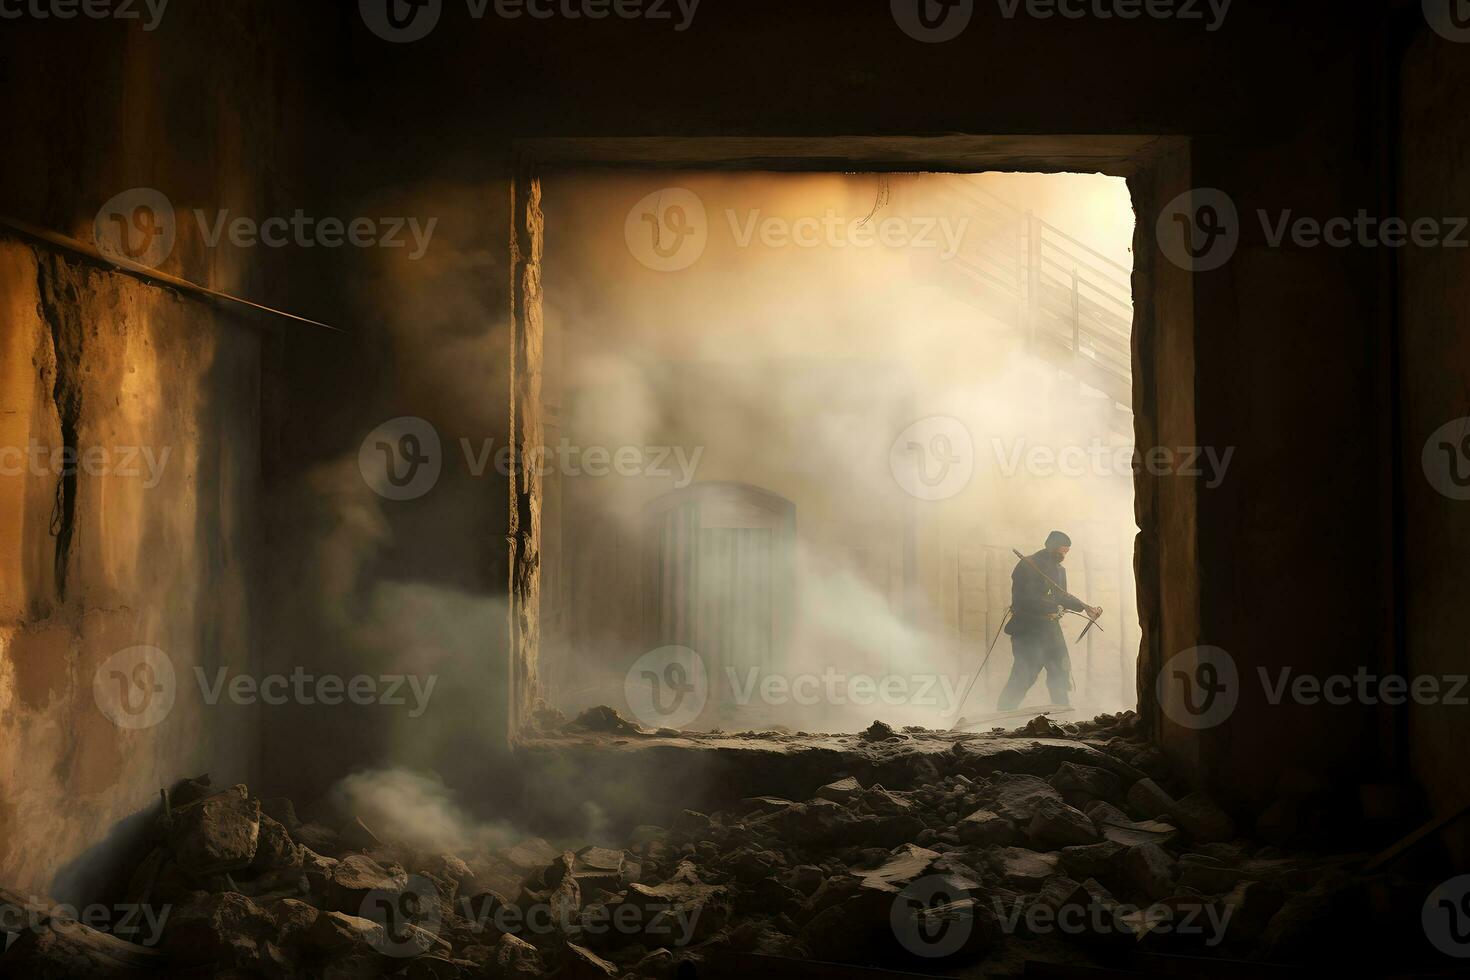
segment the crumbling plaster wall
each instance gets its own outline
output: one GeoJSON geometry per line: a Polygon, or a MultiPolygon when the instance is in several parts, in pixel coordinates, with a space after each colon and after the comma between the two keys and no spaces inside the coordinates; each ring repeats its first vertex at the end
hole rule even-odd
{"type": "MultiPolygon", "coordinates": [[[[1160,364],[1159,383],[1193,404],[1194,425],[1157,435],[1237,450],[1224,485],[1198,495],[1198,516],[1158,532],[1191,535],[1166,561],[1185,593],[1197,588],[1198,617],[1185,597],[1160,625],[1158,658],[1199,642],[1227,648],[1252,686],[1227,724],[1205,732],[1165,731],[1164,747],[1195,778],[1248,805],[1263,805],[1301,771],[1340,785],[1386,773],[1372,711],[1268,704],[1256,668],[1345,673],[1388,663],[1384,603],[1390,568],[1360,556],[1382,554],[1388,531],[1382,520],[1390,475],[1383,361],[1378,357],[1375,262],[1356,250],[1273,248],[1264,239],[1256,208],[1328,216],[1351,213],[1374,192],[1374,42],[1387,11],[1320,2],[1235,4],[1219,31],[1186,21],[1006,18],[983,4],[961,38],[941,45],[911,42],[894,26],[886,5],[860,8],[834,1],[793,4],[704,4],[686,32],[654,21],[471,20],[451,4],[433,35],[412,44],[389,44],[351,25],[351,84],[361,133],[393,132],[389,143],[374,137],[359,183],[404,188],[446,174],[484,181],[488,195],[502,194],[514,138],[559,135],[791,135],[1142,132],[1193,137],[1185,186],[1219,187],[1236,198],[1243,218],[1241,249],[1225,268],[1193,277],[1192,290],[1170,296],[1193,313],[1194,336],[1177,340],[1200,368],[1193,379],[1160,364]],[[1313,463],[1312,446],[1330,448],[1330,465],[1313,463]]],[[[484,397],[510,397],[497,378],[484,397]]],[[[1181,329],[1166,311],[1158,330],[1181,329]]]]}
{"type": "MultiPolygon", "coordinates": [[[[92,901],[110,894],[166,784],[206,770],[225,783],[252,777],[259,749],[257,709],[203,698],[197,672],[249,672],[258,657],[257,581],[263,568],[262,483],[263,353],[269,349],[269,324],[193,294],[160,287],[8,230],[0,238],[0,446],[6,454],[0,486],[0,827],[0,877],[7,886],[65,901],[92,901]],[[104,690],[117,681],[104,666],[114,653],[139,644],[162,650],[168,667],[154,676],[173,696],[173,707],[140,728],[120,727],[105,711],[120,702],[93,692],[100,668],[104,690]],[[68,448],[82,455],[74,476],[56,473],[68,448]]],[[[268,277],[259,251],[210,248],[186,209],[259,214],[282,186],[271,175],[282,168],[293,95],[281,92],[267,43],[282,36],[258,4],[175,5],[152,32],[133,21],[21,17],[5,22],[6,179],[0,192],[0,214],[90,244],[94,215],[108,197],[133,187],[155,187],[171,200],[178,216],[179,240],[160,270],[209,286],[259,297],[268,277]]],[[[163,704],[163,690],[149,703],[135,687],[130,704],[163,704]]]]}
{"type": "Polygon", "coordinates": [[[212,771],[224,779],[247,777],[255,757],[254,714],[249,708],[205,704],[193,669],[248,671],[253,653],[252,581],[259,561],[259,338],[253,331],[150,286],[13,242],[0,245],[0,295],[4,295],[3,445],[40,449],[23,462],[12,452],[0,483],[7,520],[0,547],[0,667],[0,864],[10,885],[75,898],[94,893],[119,848],[127,848],[160,790],[186,772],[212,771]],[[174,697],[173,708],[141,729],[117,724],[110,656],[141,644],[161,650],[172,672],[157,669],[157,693],[129,692],[129,704],[151,710],[150,698],[174,697]],[[73,481],[53,469],[66,445],[105,463],[82,466],[73,481]]]}

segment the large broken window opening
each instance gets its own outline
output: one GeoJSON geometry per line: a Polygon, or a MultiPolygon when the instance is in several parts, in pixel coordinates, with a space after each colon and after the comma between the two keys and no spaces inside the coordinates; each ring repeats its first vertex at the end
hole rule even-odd
{"type": "MultiPolygon", "coordinates": [[[[999,632],[1009,602],[1014,550],[1034,552],[1052,528],[1070,533],[1069,590],[1106,609],[1102,628],[1075,642],[1084,622],[1066,620],[1077,717],[1134,707],[1139,634],[1135,602],[1130,343],[1133,214],[1123,179],[1093,174],[799,174],[665,173],[552,176],[543,183],[545,303],[539,684],[548,703],[567,712],[606,703],[653,727],[856,731],[875,719],[934,728],[991,715],[1013,664],[1009,638],[999,632]]],[[[1053,700],[1039,681],[1022,704],[1031,709],[1053,700]]]]}

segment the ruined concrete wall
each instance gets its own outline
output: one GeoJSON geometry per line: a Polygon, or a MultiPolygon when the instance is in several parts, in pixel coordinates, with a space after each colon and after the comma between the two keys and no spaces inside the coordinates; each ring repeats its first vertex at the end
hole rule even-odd
{"type": "MultiPolygon", "coordinates": [[[[447,4],[439,27],[421,42],[388,45],[356,23],[350,33],[363,132],[389,126],[394,141],[373,140],[370,179],[404,185],[471,155],[493,168],[507,158],[513,138],[543,135],[777,135],[1132,132],[1195,136],[1187,183],[1222,188],[1235,198],[1245,219],[1239,254],[1223,269],[1197,275],[1186,306],[1194,314],[1193,336],[1173,338],[1189,326],[1162,306],[1158,329],[1198,364],[1193,425],[1156,433],[1162,441],[1237,448],[1229,478],[1190,507],[1170,505],[1158,532],[1190,539],[1141,542],[1142,556],[1171,576],[1172,605],[1154,626],[1157,665],[1186,646],[1210,642],[1232,653],[1252,687],[1228,722],[1206,734],[1179,729],[1168,748],[1189,774],[1244,802],[1265,803],[1300,769],[1331,780],[1376,759],[1372,712],[1270,705],[1257,679],[1258,666],[1324,674],[1383,664],[1385,566],[1360,560],[1365,539],[1378,555],[1389,464],[1373,305],[1377,288],[1372,261],[1352,250],[1274,248],[1265,243],[1256,208],[1328,216],[1354,212],[1373,184],[1371,91],[1364,83],[1376,14],[1324,2],[1235,4],[1219,30],[1184,21],[1002,17],[993,6],[978,5],[970,27],[956,41],[928,45],[903,37],[884,4],[858,11],[843,2],[753,3],[702,6],[688,31],[659,22],[468,19],[463,9],[447,4]],[[1304,576],[1283,588],[1285,569],[1304,576]]],[[[1191,378],[1160,364],[1158,382],[1187,401],[1191,378]]]]}
{"type": "MultiPolygon", "coordinates": [[[[298,185],[331,186],[338,215],[442,182],[459,189],[437,208],[440,243],[478,242],[506,257],[511,219],[457,201],[494,201],[508,213],[512,140],[537,135],[1123,132],[1199,135],[1188,180],[1229,190],[1243,206],[1353,213],[1373,175],[1365,128],[1364,44],[1376,25],[1332,2],[1235,4],[1220,30],[1182,21],[1004,18],[984,4],[962,38],[939,45],[905,39],[882,3],[859,11],[841,0],[703,5],[689,30],[654,21],[467,20],[464,5],[444,4],[443,24],[422,42],[390,45],[365,29],[354,4],[332,11],[327,29],[313,32],[301,4],[264,17],[261,3],[179,6],[153,38],[116,43],[105,24],[57,23],[66,44],[6,61],[11,78],[44,77],[50,64],[91,65],[67,87],[83,104],[25,94],[11,158],[28,162],[2,189],[8,212],[75,235],[89,227],[99,188],[163,186],[178,203],[289,209],[312,204],[298,185]],[[280,91],[265,43],[316,77],[320,111],[306,119],[289,112],[302,93],[280,91]],[[283,135],[312,133],[314,155],[290,162],[272,148],[283,135]]],[[[1194,537],[1150,558],[1178,576],[1177,601],[1154,627],[1160,659],[1185,642],[1216,643],[1237,656],[1244,674],[1277,663],[1344,671],[1380,660],[1385,569],[1362,564],[1354,533],[1379,537],[1388,447],[1375,423],[1389,412],[1378,387],[1371,265],[1341,249],[1298,254],[1261,246],[1258,229],[1227,269],[1195,277],[1192,343],[1198,370],[1193,441],[1238,448],[1229,480],[1198,503],[1198,519],[1178,507],[1163,530],[1194,537]],[[1300,590],[1282,589],[1281,570],[1299,568],[1311,556],[1300,590]],[[1331,465],[1303,463],[1304,450],[1327,445],[1331,465]],[[1200,595],[1200,622],[1190,623],[1192,595],[1200,595]]],[[[215,285],[254,290],[348,320],[354,343],[288,332],[281,383],[292,399],[280,456],[266,461],[290,482],[322,462],[348,460],[373,424],[404,413],[464,420],[464,405],[509,408],[509,323],[485,312],[510,309],[510,265],[452,257],[442,274],[401,278],[341,265],[322,275],[298,252],[268,275],[269,256],[230,257],[183,237],[172,268],[215,285]],[[424,313],[486,366],[479,387],[442,384],[445,371],[398,372],[393,359],[441,345],[412,341],[424,313]],[[384,311],[377,298],[397,294],[419,304],[384,311]]],[[[454,475],[418,503],[382,507],[395,544],[374,551],[368,582],[408,577],[476,595],[509,592],[505,537],[512,531],[505,482],[466,476],[461,455],[454,475]]],[[[1251,801],[1269,799],[1285,769],[1349,772],[1374,755],[1373,725],[1358,716],[1277,709],[1254,698],[1211,738],[1180,731],[1173,754],[1191,774],[1251,801]]],[[[294,765],[309,745],[312,782],[384,752],[377,718],[345,730],[331,712],[303,712],[275,725],[270,757],[294,765]]],[[[301,638],[303,653],[281,652],[281,665],[350,661],[353,615],[301,638]]],[[[467,711],[448,730],[505,732],[504,702],[473,688],[471,672],[460,677],[467,711]]],[[[474,418],[442,425],[444,444],[496,435],[474,418]]],[[[481,666],[505,668],[505,632],[486,629],[481,666]]],[[[1161,364],[1158,381],[1184,393],[1190,383],[1161,364]]],[[[478,762],[478,747],[455,760],[467,772],[478,762]]],[[[274,577],[287,583],[306,566],[286,565],[274,577]]],[[[1164,310],[1158,330],[1185,329],[1164,310]]],[[[413,203],[377,213],[425,214],[413,203]]],[[[398,646],[424,634],[407,627],[398,646]]]]}
{"type": "MultiPolygon", "coordinates": [[[[1406,647],[1403,669],[1413,675],[1465,675],[1463,619],[1470,572],[1464,557],[1470,550],[1470,488],[1463,487],[1470,457],[1459,444],[1470,431],[1470,395],[1464,367],[1470,363],[1470,279],[1467,275],[1467,248],[1404,248],[1400,256],[1400,380],[1403,399],[1400,466],[1403,477],[1403,555],[1406,647]],[[1440,444],[1449,441],[1455,453],[1454,471],[1440,444]]],[[[1466,47],[1424,30],[1409,44],[1401,78],[1401,208],[1405,217],[1464,218],[1470,215],[1470,189],[1464,178],[1464,162],[1470,158],[1470,122],[1461,105],[1470,77],[1466,47]]],[[[1426,784],[1434,811],[1444,816],[1470,803],[1470,772],[1463,763],[1465,707],[1441,704],[1410,707],[1408,741],[1413,772],[1426,784]]],[[[1459,865],[1470,859],[1470,829],[1463,821],[1449,835],[1459,865]]]]}
{"type": "Polygon", "coordinates": [[[3,510],[20,518],[6,523],[0,545],[0,764],[5,789],[0,809],[0,863],[11,886],[79,898],[104,885],[112,862],[133,843],[161,788],[187,773],[209,771],[226,780],[247,778],[256,753],[252,710],[204,701],[195,670],[247,672],[254,651],[252,584],[259,563],[259,337],[255,332],[150,286],[13,242],[0,246],[0,293],[6,301],[3,370],[3,510]],[[80,455],[74,477],[62,466],[68,447],[80,455]],[[139,662],[124,652],[139,645],[156,649],[139,662]],[[139,663],[153,673],[133,674],[139,663]]]}
{"type": "MultiPolygon", "coordinates": [[[[68,901],[98,900],[111,892],[166,784],[206,770],[225,783],[251,778],[259,750],[257,709],[205,698],[199,679],[253,672],[258,658],[258,580],[264,566],[261,513],[263,351],[269,346],[261,321],[192,294],[162,288],[9,231],[0,240],[0,511],[6,515],[0,538],[0,877],[7,886],[68,901]],[[140,645],[158,651],[118,661],[113,656],[140,645]]],[[[256,4],[172,5],[150,30],[137,21],[20,17],[5,22],[7,176],[0,191],[0,214],[91,245],[96,212],[109,197],[135,187],[155,188],[174,204],[178,235],[160,269],[211,287],[261,297],[270,278],[261,250],[210,247],[188,212],[194,207],[258,216],[283,189],[271,174],[286,167],[283,131],[301,93],[282,93],[266,44],[281,35],[256,4]]]]}

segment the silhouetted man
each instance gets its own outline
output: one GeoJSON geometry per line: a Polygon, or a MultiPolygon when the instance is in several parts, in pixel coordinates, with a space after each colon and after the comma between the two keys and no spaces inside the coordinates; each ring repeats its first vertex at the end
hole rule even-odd
{"type": "Polygon", "coordinates": [[[1071,545],[1071,539],[1062,531],[1052,531],[1047,537],[1044,548],[1029,557],[1045,577],[1023,559],[1012,572],[1012,620],[1006,630],[1012,637],[1014,660],[1012,672],[999,698],[999,710],[1008,711],[1017,708],[1044,668],[1047,674],[1046,682],[1053,705],[1070,704],[1070,659],[1060,624],[1063,609],[1086,613],[1095,620],[1103,609],[1086,605],[1068,594],[1059,594],[1047,577],[1065,592],[1067,588],[1066,572],[1062,566],[1071,545]]]}

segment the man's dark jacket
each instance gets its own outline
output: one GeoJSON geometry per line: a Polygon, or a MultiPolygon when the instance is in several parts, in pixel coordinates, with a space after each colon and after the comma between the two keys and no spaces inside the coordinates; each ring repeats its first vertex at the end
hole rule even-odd
{"type": "MultiPolygon", "coordinates": [[[[1050,584],[1025,561],[1020,561],[1012,572],[1012,598],[1013,622],[1006,628],[1010,635],[1033,632],[1056,620],[1059,606],[1078,612],[1085,612],[1085,607],[1074,599],[1057,594],[1050,584]]],[[[1063,589],[1067,589],[1066,570],[1047,549],[1043,549],[1030,556],[1041,571],[1063,589]]]]}

